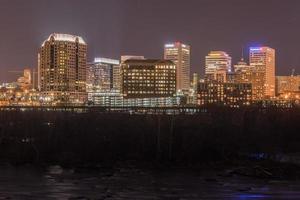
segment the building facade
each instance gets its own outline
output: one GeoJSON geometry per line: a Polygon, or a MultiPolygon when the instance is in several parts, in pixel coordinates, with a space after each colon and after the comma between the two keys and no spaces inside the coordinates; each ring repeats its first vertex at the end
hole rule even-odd
{"type": "Polygon", "coordinates": [[[249,52],[249,56],[250,66],[254,67],[256,72],[262,74],[263,76],[261,87],[263,88],[263,98],[271,98],[275,96],[275,50],[269,47],[251,47],[249,52]]]}
{"type": "Polygon", "coordinates": [[[205,58],[205,73],[206,79],[213,80],[221,81],[222,82],[226,82],[226,74],[231,71],[231,64],[232,60],[231,58],[226,52],[222,51],[211,51],[205,58]]]}
{"type": "Polygon", "coordinates": [[[248,83],[252,84],[252,99],[253,101],[260,100],[264,99],[265,95],[264,84],[264,79],[265,73],[254,66],[253,65],[249,65],[242,59],[238,64],[234,65],[234,73],[232,73],[232,77],[228,77],[227,80],[232,83],[248,83]]]}
{"type": "Polygon", "coordinates": [[[193,73],[193,79],[191,85],[192,85],[192,89],[195,91],[196,91],[198,86],[198,82],[200,81],[200,77],[198,73],[193,73]]]}
{"type": "Polygon", "coordinates": [[[293,75],[289,76],[276,76],[276,96],[278,96],[280,98],[290,100],[296,100],[298,104],[299,102],[300,104],[300,75],[295,76],[293,75]]]}
{"type": "Polygon", "coordinates": [[[23,76],[22,76],[17,79],[17,83],[20,88],[24,90],[27,89],[27,90],[31,88],[32,86],[32,76],[31,69],[27,68],[23,70],[23,76]]]}
{"type": "Polygon", "coordinates": [[[247,106],[251,104],[252,100],[252,89],[251,84],[247,83],[227,83],[216,81],[204,81],[206,82],[201,82],[198,84],[197,97],[197,104],[200,105],[219,105],[232,107],[236,107],[247,106]]]}
{"type": "Polygon", "coordinates": [[[164,48],[164,59],[169,60],[171,60],[176,66],[176,79],[177,83],[176,84],[176,88],[177,90],[188,91],[190,88],[190,46],[179,42],[174,42],[176,43],[166,44],[164,48]]]}
{"type": "Polygon", "coordinates": [[[108,107],[169,107],[178,106],[180,103],[180,97],[175,96],[167,97],[160,97],[138,98],[126,98],[121,94],[113,91],[109,93],[105,92],[89,93],[89,98],[94,105],[108,107]]]}
{"type": "Polygon", "coordinates": [[[136,60],[130,59],[125,61],[121,65],[121,91],[125,99],[126,98],[145,98],[166,97],[170,97],[176,95],[176,65],[172,61],[166,60],[151,60],[153,59],[136,60]]]}
{"type": "Polygon", "coordinates": [[[120,65],[119,60],[104,58],[95,58],[93,63],[88,63],[87,68],[88,68],[87,73],[87,91],[88,93],[93,92],[108,92],[112,90],[116,90],[119,91],[121,86],[120,73],[120,65]]]}
{"type": "Polygon", "coordinates": [[[86,87],[87,45],[81,37],[67,34],[60,34],[54,33],[49,36],[47,40],[45,40],[39,50],[38,59],[38,83],[40,92],[41,92],[43,101],[55,102],[57,104],[82,104],[87,100],[86,87]]]}

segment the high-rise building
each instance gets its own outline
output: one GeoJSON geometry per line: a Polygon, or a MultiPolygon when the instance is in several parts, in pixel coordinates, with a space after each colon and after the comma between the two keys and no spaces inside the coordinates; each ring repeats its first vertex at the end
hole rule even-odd
{"type": "Polygon", "coordinates": [[[227,79],[229,82],[236,83],[248,83],[252,84],[252,99],[255,100],[261,100],[263,99],[265,95],[264,88],[264,72],[256,68],[255,66],[251,65],[251,66],[246,63],[242,57],[241,61],[234,65],[234,73],[232,73],[232,77],[231,78],[229,73],[227,79]]]}
{"type": "Polygon", "coordinates": [[[86,73],[87,45],[81,37],[67,34],[62,34],[54,33],[49,36],[47,40],[45,40],[39,50],[38,59],[38,81],[39,89],[45,101],[48,101],[59,104],[72,104],[74,103],[78,104],[86,102],[86,73]]]}
{"type": "Polygon", "coordinates": [[[112,90],[120,90],[120,65],[119,60],[110,59],[106,58],[95,58],[93,63],[88,63],[87,78],[87,92],[109,92],[112,90]]]}
{"type": "Polygon", "coordinates": [[[207,79],[220,81],[222,82],[226,82],[226,74],[231,71],[231,58],[226,52],[222,51],[211,51],[205,58],[205,75],[207,79]]]}
{"type": "Polygon", "coordinates": [[[227,78],[229,73],[230,73],[232,72],[228,72],[225,70],[221,69],[217,69],[215,72],[211,73],[206,73],[205,76],[205,80],[215,80],[221,82],[227,82],[227,78]]]}
{"type": "Polygon", "coordinates": [[[24,68],[23,75],[23,76],[18,78],[17,81],[18,86],[22,89],[28,89],[32,86],[32,82],[31,69],[26,68],[25,70],[24,68]]]}
{"type": "Polygon", "coordinates": [[[141,98],[164,97],[173,97],[176,93],[176,66],[172,61],[168,60],[153,60],[151,59],[137,60],[130,59],[125,61],[121,65],[121,82],[122,88],[121,90],[124,98],[141,98]]]}
{"type": "Polygon", "coordinates": [[[270,97],[274,97],[275,95],[275,50],[269,47],[251,47],[250,50],[249,54],[250,66],[254,66],[255,67],[255,71],[263,74],[263,79],[261,87],[263,87],[264,98],[270,97]]]}
{"type": "Polygon", "coordinates": [[[240,58],[242,59],[235,65],[234,66],[234,72],[247,71],[249,71],[249,68],[253,68],[253,66],[249,66],[247,63],[247,62],[244,61],[244,58],[240,58]]]}
{"type": "Polygon", "coordinates": [[[193,78],[191,84],[191,89],[187,97],[187,103],[190,104],[197,104],[197,92],[198,84],[200,80],[200,77],[198,73],[193,73],[193,78]]]}
{"type": "Polygon", "coordinates": [[[193,75],[192,88],[195,92],[197,89],[198,83],[200,79],[199,74],[197,73],[193,73],[193,75]]]}
{"type": "Polygon", "coordinates": [[[177,42],[170,44],[166,44],[164,48],[164,59],[173,61],[175,63],[176,67],[176,71],[177,75],[176,80],[177,81],[176,85],[176,89],[178,90],[182,90],[186,91],[190,89],[190,46],[179,42],[177,42]]]}

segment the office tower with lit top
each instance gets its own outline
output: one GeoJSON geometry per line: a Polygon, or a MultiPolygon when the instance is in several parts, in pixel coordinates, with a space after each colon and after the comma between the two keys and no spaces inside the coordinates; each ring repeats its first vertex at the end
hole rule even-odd
{"type": "Polygon", "coordinates": [[[87,78],[87,92],[108,92],[114,90],[120,90],[120,64],[119,60],[111,59],[107,58],[103,58],[99,57],[101,58],[96,58],[95,57],[94,62],[88,63],[87,78]]]}
{"type": "Polygon", "coordinates": [[[275,50],[269,47],[251,47],[250,50],[249,54],[250,66],[254,66],[255,67],[255,71],[263,74],[263,79],[261,87],[263,87],[263,98],[275,97],[275,50]]]}
{"type": "Polygon", "coordinates": [[[164,50],[164,59],[169,60],[170,60],[175,63],[176,67],[176,71],[177,75],[176,79],[177,83],[176,84],[176,88],[177,90],[186,91],[190,89],[190,46],[179,42],[175,42],[177,43],[166,44],[164,50]]]}
{"type": "Polygon", "coordinates": [[[87,66],[86,68],[87,50],[87,45],[81,37],[67,34],[62,34],[54,33],[49,36],[47,40],[45,40],[39,50],[38,59],[38,81],[39,89],[45,101],[50,101],[59,104],[80,104],[85,102],[87,97],[86,92],[86,74],[87,66]]]}
{"type": "Polygon", "coordinates": [[[121,66],[122,93],[125,98],[148,98],[171,97],[176,94],[176,67],[174,63],[170,60],[166,60],[144,59],[145,60],[137,59],[130,59],[123,62],[121,66]]]}
{"type": "Polygon", "coordinates": [[[231,71],[231,58],[226,52],[222,51],[211,51],[205,58],[205,75],[207,79],[220,81],[222,82],[226,82],[226,74],[231,71]]]}

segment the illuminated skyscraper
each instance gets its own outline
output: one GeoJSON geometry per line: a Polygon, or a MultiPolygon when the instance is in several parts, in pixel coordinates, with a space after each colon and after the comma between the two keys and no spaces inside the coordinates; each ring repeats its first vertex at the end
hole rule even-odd
{"type": "Polygon", "coordinates": [[[18,87],[19,85],[21,89],[28,89],[32,86],[32,82],[31,69],[27,69],[29,68],[25,69],[24,68],[23,75],[23,76],[18,78],[17,81],[18,87]]]}
{"type": "Polygon", "coordinates": [[[178,42],[170,44],[166,44],[164,50],[164,59],[173,61],[176,65],[176,71],[177,75],[176,80],[177,81],[176,85],[176,89],[179,90],[184,90],[186,91],[190,89],[190,46],[179,42],[178,42]]]}
{"type": "Polygon", "coordinates": [[[191,97],[192,100],[189,101],[193,104],[197,104],[197,94],[198,84],[200,80],[200,77],[198,73],[193,73],[193,79],[191,85],[192,86],[191,89],[192,89],[191,91],[192,93],[188,96],[192,96],[191,97]]]}
{"type": "Polygon", "coordinates": [[[267,47],[251,47],[250,50],[249,54],[250,66],[254,66],[256,72],[259,72],[263,74],[263,79],[261,87],[263,87],[264,94],[264,98],[267,97],[274,97],[275,95],[275,50],[271,48],[267,47]]]}
{"type": "Polygon", "coordinates": [[[49,36],[47,40],[45,40],[39,50],[38,59],[38,79],[39,89],[44,99],[52,102],[65,104],[74,103],[82,103],[86,101],[86,68],[87,46],[83,39],[81,37],[67,34],[60,34],[54,33],[49,36]]]}
{"type": "Polygon", "coordinates": [[[119,60],[110,59],[106,58],[96,58],[95,57],[94,62],[88,64],[87,77],[87,92],[108,92],[112,90],[120,90],[120,69],[119,60]]]}
{"type": "Polygon", "coordinates": [[[248,83],[252,84],[252,99],[255,100],[261,100],[265,97],[264,90],[264,73],[260,70],[258,70],[255,66],[251,65],[252,66],[248,65],[243,59],[241,61],[236,64],[238,65],[234,65],[234,78],[229,82],[240,83],[248,83]]]}
{"type": "Polygon", "coordinates": [[[205,58],[205,75],[207,79],[217,80],[222,82],[226,82],[226,74],[231,71],[231,58],[226,52],[222,51],[211,51],[205,58]]]}
{"type": "Polygon", "coordinates": [[[249,71],[250,68],[254,68],[250,66],[244,61],[244,58],[240,58],[242,59],[235,65],[234,66],[234,72],[247,71],[249,71]]]}
{"type": "Polygon", "coordinates": [[[193,75],[192,88],[195,92],[197,89],[198,83],[200,79],[199,74],[197,73],[193,73],[193,75]]]}

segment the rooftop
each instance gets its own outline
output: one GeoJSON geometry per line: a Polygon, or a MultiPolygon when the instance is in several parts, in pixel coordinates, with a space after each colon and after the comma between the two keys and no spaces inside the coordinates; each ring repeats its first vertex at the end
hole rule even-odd
{"type": "Polygon", "coordinates": [[[163,64],[174,65],[174,64],[171,60],[167,60],[153,59],[143,59],[145,60],[137,59],[129,59],[125,61],[124,60],[124,64],[139,64],[143,65],[152,64],[152,65],[159,64],[163,64]]]}
{"type": "Polygon", "coordinates": [[[107,58],[100,57],[96,57],[95,59],[94,57],[94,63],[104,63],[118,65],[120,64],[119,60],[107,58]]]}
{"type": "Polygon", "coordinates": [[[44,45],[46,41],[51,41],[49,40],[53,37],[55,41],[61,41],[72,42],[76,42],[76,39],[78,39],[79,43],[82,44],[86,44],[82,37],[69,34],[55,33],[51,34],[48,38],[48,39],[43,42],[42,46],[44,46],[44,45]]]}
{"type": "Polygon", "coordinates": [[[208,55],[208,56],[205,57],[217,56],[221,56],[230,57],[229,54],[228,54],[224,51],[210,51],[208,55]]]}

